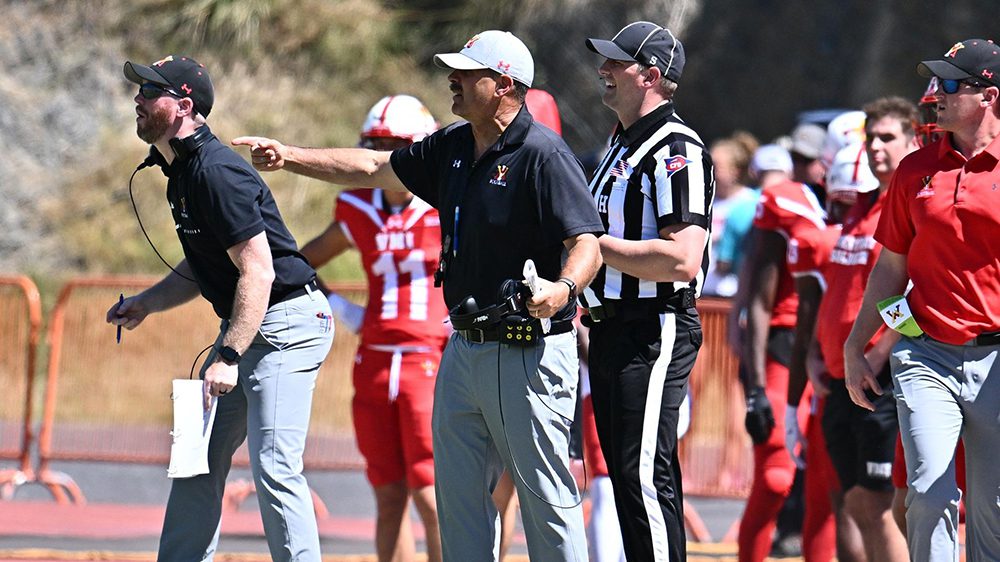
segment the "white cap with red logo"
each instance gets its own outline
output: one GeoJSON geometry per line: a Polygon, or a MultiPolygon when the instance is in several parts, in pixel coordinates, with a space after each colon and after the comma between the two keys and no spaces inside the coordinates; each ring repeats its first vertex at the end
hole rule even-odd
{"type": "Polygon", "coordinates": [[[438,124],[424,104],[414,97],[407,95],[386,96],[380,100],[370,110],[362,127],[361,134],[362,139],[381,138],[394,138],[408,140],[412,142],[420,141],[438,129],[438,124]]]}
{"type": "Polygon", "coordinates": [[[530,87],[533,81],[534,69],[533,59],[526,45],[509,31],[488,30],[480,33],[471,38],[459,53],[443,53],[434,55],[434,61],[437,66],[459,70],[491,69],[509,76],[516,81],[530,87]]]}

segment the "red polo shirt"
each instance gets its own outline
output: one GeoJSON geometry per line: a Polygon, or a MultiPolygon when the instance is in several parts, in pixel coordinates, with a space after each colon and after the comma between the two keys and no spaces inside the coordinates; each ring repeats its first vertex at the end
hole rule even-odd
{"type": "MultiPolygon", "coordinates": [[[[777,232],[783,236],[787,241],[799,236],[807,230],[825,228],[825,213],[820,203],[807,185],[790,181],[784,181],[762,190],[753,224],[757,229],[777,232]]],[[[781,271],[772,311],[770,327],[795,327],[798,301],[792,277],[786,264],[781,271]]]]}
{"type": "Polygon", "coordinates": [[[1000,137],[996,138],[985,150],[969,160],[955,150],[948,136],[904,158],[892,180],[875,238],[891,251],[907,255],[907,271],[914,286],[907,299],[918,325],[932,338],[950,344],[961,344],[982,333],[1000,331],[1000,182],[1000,137]]]}
{"type": "MultiPolygon", "coordinates": [[[[876,262],[882,246],[875,241],[874,235],[883,206],[884,195],[872,201],[873,194],[862,194],[858,203],[853,206],[845,220],[841,234],[831,252],[829,262],[824,270],[827,286],[817,317],[817,339],[830,375],[835,379],[845,378],[843,347],[863,302],[864,291],[871,271],[876,262]]],[[[866,346],[866,350],[884,333],[884,325],[866,346]]]]}

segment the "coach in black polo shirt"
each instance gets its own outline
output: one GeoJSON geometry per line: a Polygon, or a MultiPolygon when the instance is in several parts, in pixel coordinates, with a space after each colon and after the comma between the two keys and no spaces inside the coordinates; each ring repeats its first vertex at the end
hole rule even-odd
{"type": "Polygon", "coordinates": [[[410,190],[440,211],[443,244],[440,277],[456,331],[448,343],[437,379],[433,421],[436,488],[444,561],[490,560],[497,558],[498,514],[490,495],[505,465],[517,484],[529,555],[534,560],[587,560],[587,550],[577,488],[568,467],[568,435],[575,408],[578,368],[576,338],[572,328],[576,291],[591,281],[600,264],[597,236],[603,231],[580,164],[558,135],[534,122],[523,103],[533,77],[533,60],[523,43],[507,31],[485,31],[471,38],[460,52],[434,56],[437,64],[451,69],[452,112],[468,120],[448,127],[408,147],[391,153],[357,149],[305,149],[258,137],[242,137],[233,143],[250,145],[254,164],[261,170],[285,169],[340,184],[410,190]],[[517,338],[541,331],[540,317],[552,321],[548,334],[529,347],[509,345],[507,323],[496,318],[505,280],[520,280],[528,258],[536,264],[541,287],[527,303],[530,316],[517,338]]]}
{"type": "Polygon", "coordinates": [[[144,166],[159,165],[167,178],[167,196],[185,257],[162,282],[110,308],[107,321],[133,329],[152,313],[171,309],[203,294],[222,321],[221,332],[202,370],[206,409],[217,396],[218,400],[208,453],[209,474],[173,479],[157,556],[160,562],[183,562],[212,559],[216,550],[224,489],[233,454],[245,439],[271,556],[274,561],[321,561],[320,546],[311,493],[301,470],[316,376],[333,340],[329,305],[314,283],[314,272],[283,223],[271,193],[255,170],[214,136],[205,122],[214,102],[214,89],[206,68],[189,57],[171,55],[148,66],[125,62],[124,76],[140,87],[135,99],[137,136],[152,146],[144,166]]]}
{"type": "Polygon", "coordinates": [[[672,101],[685,61],[682,45],[669,30],[647,21],[628,24],[612,40],[587,39],[586,47],[606,58],[598,71],[604,82],[603,102],[618,114],[620,123],[590,185],[607,233],[599,239],[605,264],[582,297],[592,326],[589,358],[592,398],[598,433],[613,485],[627,559],[677,562],[686,558],[680,474],[677,453],[678,410],[687,392],[688,378],[702,341],[700,322],[694,304],[708,265],[708,246],[714,185],[711,159],[698,135],[676,115],[672,101]]]}

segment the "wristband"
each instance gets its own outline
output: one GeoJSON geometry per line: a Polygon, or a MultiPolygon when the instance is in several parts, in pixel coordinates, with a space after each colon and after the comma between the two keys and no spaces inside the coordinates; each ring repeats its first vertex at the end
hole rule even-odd
{"type": "Polygon", "coordinates": [[[907,302],[904,296],[898,295],[884,300],[877,303],[877,307],[882,318],[888,327],[894,330],[905,336],[913,338],[918,337],[923,334],[923,331],[918,325],[910,310],[907,302]]]}
{"type": "Polygon", "coordinates": [[[560,277],[557,281],[565,284],[569,289],[569,299],[574,299],[577,295],[577,285],[570,279],[566,277],[560,277]]]}

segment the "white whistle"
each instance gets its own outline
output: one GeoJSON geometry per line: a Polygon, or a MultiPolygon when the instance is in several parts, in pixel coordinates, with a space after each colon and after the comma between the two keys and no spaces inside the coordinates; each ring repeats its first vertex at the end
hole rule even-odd
{"type": "MultiPolygon", "coordinates": [[[[536,295],[540,290],[540,286],[536,268],[532,259],[527,259],[523,268],[524,282],[530,289],[533,295],[536,295]]],[[[540,319],[543,333],[548,334],[551,328],[551,319],[547,318],[540,319]]]]}

